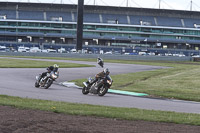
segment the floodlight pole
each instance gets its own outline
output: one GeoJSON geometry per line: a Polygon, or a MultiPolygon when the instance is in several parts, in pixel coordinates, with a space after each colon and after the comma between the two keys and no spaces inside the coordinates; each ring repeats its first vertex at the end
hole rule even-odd
{"type": "Polygon", "coordinates": [[[191,0],[190,11],[192,11],[192,4],[193,4],[192,0],[191,0]]]}
{"type": "Polygon", "coordinates": [[[159,0],[159,10],[161,7],[161,0],[159,0]]]}
{"type": "Polygon", "coordinates": [[[78,52],[82,50],[82,46],[83,34],[83,16],[84,4],[84,0],[78,0],[77,13],[78,14],[77,17],[77,36],[76,41],[77,39],[76,44],[76,49],[78,52]]]}

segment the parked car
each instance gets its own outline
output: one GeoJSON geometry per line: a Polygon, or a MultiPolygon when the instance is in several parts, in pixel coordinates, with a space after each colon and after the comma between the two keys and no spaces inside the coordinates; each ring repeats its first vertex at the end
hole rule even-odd
{"type": "Polygon", "coordinates": [[[0,46],[0,52],[6,52],[6,48],[7,50],[6,46],[0,46]]]}
{"type": "Polygon", "coordinates": [[[131,54],[127,52],[125,53],[123,54],[125,55],[129,55],[131,54]]]}
{"type": "Polygon", "coordinates": [[[30,48],[29,47],[25,47],[26,52],[30,52],[30,48]]]}
{"type": "Polygon", "coordinates": [[[24,46],[20,46],[19,48],[18,46],[18,52],[27,52],[25,47],[24,46]]]}
{"type": "Polygon", "coordinates": [[[50,53],[56,53],[58,52],[54,49],[47,49],[47,52],[50,53]]]}
{"type": "Polygon", "coordinates": [[[66,53],[66,49],[61,47],[62,48],[58,49],[58,53],[66,53]]]}
{"type": "Polygon", "coordinates": [[[112,51],[107,51],[109,52],[105,52],[104,54],[112,54],[112,51]]]}
{"type": "Polygon", "coordinates": [[[40,50],[39,47],[31,47],[30,50],[30,52],[35,52],[33,53],[40,52],[41,52],[41,48],[40,50]]]}
{"type": "Polygon", "coordinates": [[[71,49],[70,52],[73,53],[77,53],[76,49],[71,49]]]}
{"type": "Polygon", "coordinates": [[[47,49],[42,49],[41,52],[46,53],[48,53],[47,49]]]}

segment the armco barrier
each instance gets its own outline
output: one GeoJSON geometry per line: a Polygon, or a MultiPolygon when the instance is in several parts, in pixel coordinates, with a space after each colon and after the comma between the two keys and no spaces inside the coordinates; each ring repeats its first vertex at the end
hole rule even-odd
{"type": "Polygon", "coordinates": [[[152,56],[132,55],[124,55],[106,54],[89,54],[67,53],[33,53],[29,52],[25,53],[19,52],[0,52],[0,56],[33,56],[50,57],[58,57],[75,58],[97,58],[98,56],[104,59],[110,59],[131,60],[140,60],[157,61],[193,61],[192,57],[187,57],[189,56],[184,57],[166,56],[152,56]]]}

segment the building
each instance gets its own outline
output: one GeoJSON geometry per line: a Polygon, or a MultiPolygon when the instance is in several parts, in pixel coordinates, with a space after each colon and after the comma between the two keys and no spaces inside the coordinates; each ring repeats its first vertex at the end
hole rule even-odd
{"type": "MultiPolygon", "coordinates": [[[[172,49],[184,49],[199,50],[200,46],[200,12],[190,11],[171,10],[159,9],[136,8],[124,7],[96,6],[86,5],[85,4],[84,11],[83,45],[89,46],[92,45],[116,47],[125,47],[140,48],[144,47],[149,48],[172,49]]],[[[32,3],[4,2],[0,2],[0,43],[9,42],[14,46],[22,44],[45,44],[49,45],[60,44],[67,46],[75,45],[76,39],[77,5],[63,4],[54,4],[32,3]]]]}

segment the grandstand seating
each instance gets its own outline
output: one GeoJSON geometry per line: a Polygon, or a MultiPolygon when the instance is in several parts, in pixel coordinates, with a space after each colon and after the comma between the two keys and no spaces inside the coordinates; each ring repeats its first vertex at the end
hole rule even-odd
{"type": "Polygon", "coordinates": [[[18,32],[18,35],[22,35],[27,36],[27,35],[31,36],[35,36],[38,35],[43,36],[44,34],[43,33],[33,32],[18,32]]]}
{"type": "Polygon", "coordinates": [[[183,27],[182,22],[181,24],[181,19],[177,18],[175,18],[169,17],[171,18],[167,17],[155,17],[157,18],[157,22],[159,26],[163,26],[176,27],[183,27]]]}
{"type": "Polygon", "coordinates": [[[156,25],[154,19],[154,17],[152,16],[143,16],[135,15],[131,15],[130,18],[131,24],[136,25],[149,25],[147,24],[148,22],[150,26],[151,24],[151,26],[155,26],[156,25]],[[143,23],[144,24],[141,24],[141,20],[143,23]]]}
{"type": "Polygon", "coordinates": [[[14,10],[0,10],[0,15],[6,15],[6,19],[16,19],[16,11],[14,10]]]}
{"type": "Polygon", "coordinates": [[[192,19],[186,18],[184,19],[185,27],[190,28],[194,28],[194,24],[196,24],[200,25],[200,19],[192,19]]]}
{"type": "Polygon", "coordinates": [[[53,11],[55,12],[51,11],[47,11],[49,12],[46,12],[47,17],[47,21],[52,21],[52,18],[55,18],[62,17],[62,21],[72,22],[72,16],[70,12],[57,12],[53,11]]]}
{"type": "Polygon", "coordinates": [[[84,22],[91,23],[100,23],[100,21],[99,14],[90,13],[86,13],[85,15],[84,13],[84,22]]]}
{"type": "MultiPolygon", "coordinates": [[[[128,16],[130,19],[130,24],[135,25],[140,25],[159,26],[178,27],[194,28],[194,24],[196,24],[200,25],[200,19],[193,19],[185,18],[183,19],[184,25],[182,23],[180,18],[170,17],[153,16],[137,15],[130,15],[128,16]]],[[[101,23],[100,16],[102,16],[102,23],[106,23],[117,24],[115,23],[122,24],[129,24],[128,20],[127,15],[123,14],[125,15],[119,14],[120,15],[114,14],[107,14],[101,13],[103,14],[97,13],[85,13],[84,16],[84,22],[89,23],[101,23]]],[[[77,21],[77,13],[69,12],[48,11],[47,11],[46,14],[46,20],[51,22],[53,17],[55,19],[61,17],[63,22],[70,22],[77,21]]],[[[17,19],[24,20],[45,20],[44,12],[42,11],[31,11],[19,10],[18,12],[19,18],[17,19]]],[[[15,10],[0,10],[0,15],[6,15],[6,18],[9,19],[15,19],[17,18],[15,10]]],[[[53,20],[56,21],[60,21],[58,20],[53,20]]]]}
{"type": "Polygon", "coordinates": [[[24,20],[44,20],[44,16],[42,11],[19,11],[19,19],[24,20]]]}
{"type": "Polygon", "coordinates": [[[118,24],[128,24],[127,17],[128,16],[124,15],[118,14],[120,15],[116,14],[101,14],[103,19],[103,23],[107,23],[118,24]]]}

